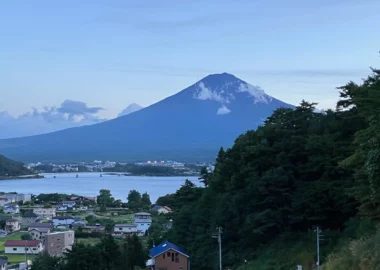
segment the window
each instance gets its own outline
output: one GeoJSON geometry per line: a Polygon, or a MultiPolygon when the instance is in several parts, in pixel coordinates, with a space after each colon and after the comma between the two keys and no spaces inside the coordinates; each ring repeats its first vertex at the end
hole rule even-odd
{"type": "Polygon", "coordinates": [[[171,261],[174,262],[174,253],[170,254],[173,255],[171,257],[171,261]]]}
{"type": "Polygon", "coordinates": [[[165,260],[165,254],[164,252],[163,257],[165,260]]]}
{"type": "Polygon", "coordinates": [[[170,257],[171,255],[171,253],[169,252],[167,252],[167,256],[170,257]]]}
{"type": "Polygon", "coordinates": [[[33,250],[37,250],[37,248],[33,248],[33,250]]]}
{"type": "Polygon", "coordinates": [[[179,257],[175,258],[175,263],[179,263],[179,258],[177,258],[179,257]]]}
{"type": "Polygon", "coordinates": [[[119,228],[119,230],[122,230],[122,228],[119,228]]]}
{"type": "Polygon", "coordinates": [[[13,248],[13,251],[17,251],[17,248],[13,248]]]}

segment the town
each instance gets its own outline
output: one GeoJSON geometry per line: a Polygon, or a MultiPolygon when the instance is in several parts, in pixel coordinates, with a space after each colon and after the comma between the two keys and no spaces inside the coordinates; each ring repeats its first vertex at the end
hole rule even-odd
{"type": "Polygon", "coordinates": [[[186,163],[169,160],[165,161],[150,160],[142,162],[126,163],[111,161],[94,160],[93,162],[84,162],[63,164],[47,163],[43,163],[39,162],[26,164],[26,168],[41,173],[53,173],[76,172],[87,172],[122,173],[126,175],[176,175],[180,176],[193,175],[198,175],[202,167],[206,167],[209,171],[213,171],[214,167],[213,163],[209,162],[190,163],[186,163]]]}
{"type": "Polygon", "coordinates": [[[51,256],[60,256],[71,250],[75,243],[80,243],[88,245],[97,245],[105,235],[111,236],[117,241],[138,237],[143,245],[148,248],[148,241],[153,241],[149,253],[150,259],[145,262],[147,269],[163,269],[173,264],[180,269],[189,270],[189,255],[178,246],[163,239],[162,243],[154,243],[155,239],[150,236],[172,228],[172,209],[165,205],[151,204],[148,193],[141,194],[135,190],[129,192],[127,202],[114,200],[109,190],[100,190],[98,197],[89,197],[76,195],[56,194],[42,194],[36,195],[28,194],[6,193],[0,194],[0,244],[0,269],[13,269],[24,270],[33,264],[33,259],[40,254],[45,253],[51,256]],[[167,253],[167,259],[154,260],[156,257],[167,253]]]}

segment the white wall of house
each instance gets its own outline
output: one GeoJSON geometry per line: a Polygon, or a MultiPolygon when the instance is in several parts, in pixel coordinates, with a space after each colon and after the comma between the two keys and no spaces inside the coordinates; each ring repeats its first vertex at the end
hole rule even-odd
{"type": "Polygon", "coordinates": [[[33,213],[34,213],[40,216],[45,217],[54,217],[56,214],[56,210],[53,208],[35,208],[34,210],[33,208],[33,213]]]}
{"type": "Polygon", "coordinates": [[[119,226],[115,226],[114,228],[114,232],[117,233],[137,233],[138,231],[137,227],[129,227],[119,226]]]}
{"type": "Polygon", "coordinates": [[[55,227],[61,225],[71,225],[74,221],[74,219],[57,219],[53,218],[52,220],[55,227]]]}
{"type": "Polygon", "coordinates": [[[169,210],[165,209],[167,208],[161,207],[157,212],[160,214],[165,214],[169,213],[169,210]]]}
{"type": "MultiPolygon", "coordinates": [[[[5,247],[5,254],[25,254],[25,247],[21,246],[19,247],[5,247]]],[[[26,249],[27,254],[39,254],[43,249],[41,244],[35,247],[27,247],[27,251],[26,249]]]]}

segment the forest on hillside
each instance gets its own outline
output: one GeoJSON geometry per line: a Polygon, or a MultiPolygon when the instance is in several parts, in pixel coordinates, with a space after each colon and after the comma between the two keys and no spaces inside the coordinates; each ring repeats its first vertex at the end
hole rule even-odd
{"type": "Polygon", "coordinates": [[[314,269],[316,261],[315,235],[314,231],[317,225],[324,231],[326,238],[323,243],[321,263],[328,269],[345,269],[361,270],[376,269],[380,265],[379,244],[380,235],[376,233],[376,224],[380,217],[380,70],[372,70],[372,74],[359,85],[351,82],[339,88],[340,98],[335,110],[329,110],[323,113],[315,113],[316,104],[304,101],[294,109],[278,109],[256,130],[249,131],[237,138],[232,148],[225,150],[220,148],[214,172],[210,174],[203,170],[202,180],[205,187],[201,188],[188,181],[174,194],[160,198],[161,203],[166,203],[174,209],[173,228],[165,237],[184,247],[192,256],[192,270],[215,270],[218,264],[217,241],[211,237],[219,226],[223,228],[223,266],[228,267],[250,267],[246,269],[295,269],[297,264],[303,265],[305,269],[314,269]]]}
{"type": "Polygon", "coordinates": [[[9,159],[2,155],[0,155],[0,177],[6,176],[8,177],[13,176],[28,175],[33,173],[32,171],[26,168],[25,168],[23,163],[14,161],[9,159]]]}

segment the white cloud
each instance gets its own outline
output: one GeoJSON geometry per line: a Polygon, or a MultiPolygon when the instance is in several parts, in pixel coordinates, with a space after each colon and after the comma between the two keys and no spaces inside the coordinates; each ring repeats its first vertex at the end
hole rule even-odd
{"type": "Polygon", "coordinates": [[[217,115],[223,115],[228,114],[232,111],[229,109],[224,105],[221,106],[223,107],[220,107],[217,111],[217,115]]]}
{"type": "Polygon", "coordinates": [[[272,97],[269,96],[265,94],[264,90],[263,90],[258,86],[253,86],[247,83],[240,83],[240,85],[238,89],[237,88],[237,92],[246,92],[250,94],[254,99],[254,103],[262,102],[265,103],[272,101],[272,97]]]}
{"type": "Polygon", "coordinates": [[[212,100],[217,101],[223,103],[229,103],[228,99],[224,98],[221,94],[216,91],[214,91],[211,89],[206,87],[204,83],[203,82],[199,82],[197,86],[197,89],[198,91],[194,93],[193,97],[200,100],[212,100]]]}
{"type": "Polygon", "coordinates": [[[28,136],[52,132],[68,128],[75,127],[97,123],[105,120],[106,119],[101,119],[95,114],[102,109],[101,107],[88,108],[85,103],[73,101],[64,101],[60,107],[46,107],[40,111],[35,108],[30,112],[25,113],[17,117],[13,117],[7,112],[0,112],[0,139],[5,138],[28,136]]]}

